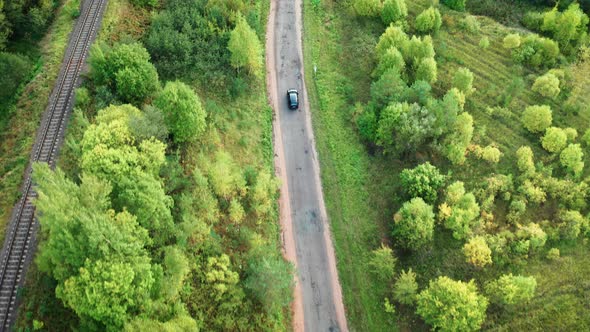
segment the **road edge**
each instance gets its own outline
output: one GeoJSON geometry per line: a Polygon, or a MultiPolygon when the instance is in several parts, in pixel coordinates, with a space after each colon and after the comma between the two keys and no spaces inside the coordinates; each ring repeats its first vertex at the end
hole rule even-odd
{"type": "MultiPolygon", "coordinates": [[[[291,263],[297,271],[297,265],[296,248],[292,226],[291,211],[288,187],[288,179],[285,171],[286,165],[283,149],[282,136],[280,126],[280,115],[278,111],[277,84],[276,66],[275,29],[275,19],[277,11],[276,4],[276,0],[270,0],[270,6],[266,28],[265,43],[266,85],[269,105],[271,106],[273,115],[272,119],[273,135],[274,164],[275,174],[280,180],[279,215],[281,231],[282,251],[283,257],[291,263]]],[[[292,325],[293,331],[300,332],[304,332],[304,315],[301,286],[297,272],[295,272],[293,276],[295,286],[293,290],[293,302],[291,303],[292,325]]]]}

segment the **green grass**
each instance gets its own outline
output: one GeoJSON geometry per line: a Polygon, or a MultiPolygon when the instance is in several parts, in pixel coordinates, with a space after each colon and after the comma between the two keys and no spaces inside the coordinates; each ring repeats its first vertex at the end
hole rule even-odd
{"type": "MultiPolygon", "coordinates": [[[[360,143],[351,123],[351,102],[367,97],[369,78],[367,74],[372,65],[370,61],[372,49],[362,47],[375,43],[374,39],[367,39],[356,25],[360,23],[344,15],[340,16],[331,1],[325,1],[323,10],[315,10],[307,0],[304,5],[304,54],[308,92],[312,108],[314,129],[320,158],[322,183],[333,236],[338,268],[350,330],[367,331],[391,330],[392,317],[384,312],[383,299],[387,285],[379,282],[368,272],[367,259],[371,251],[379,246],[381,241],[387,241],[388,228],[386,224],[392,215],[388,202],[392,192],[391,183],[395,177],[395,172],[388,169],[387,165],[367,155],[364,146],[360,143]],[[361,41],[362,45],[354,45],[351,41],[361,41]],[[317,65],[317,74],[312,70],[317,65]],[[359,61],[354,59],[366,59],[369,61],[359,61]],[[362,56],[365,51],[370,53],[362,56]]],[[[379,26],[366,26],[376,30],[379,26]]]]}
{"type": "MultiPolygon", "coordinates": [[[[401,197],[397,176],[401,170],[429,160],[444,172],[452,170],[454,180],[464,181],[468,190],[478,187],[482,179],[494,173],[517,174],[514,151],[523,145],[531,145],[537,161],[548,163],[555,160],[540,147],[539,136],[528,133],[520,122],[521,113],[527,105],[548,104],[553,108],[554,125],[575,127],[581,136],[589,124],[590,110],[586,107],[573,112],[563,106],[569,98],[582,105],[590,104],[590,89],[587,85],[590,62],[571,65],[570,92],[566,91],[557,101],[548,100],[531,91],[534,79],[545,71],[533,70],[514,64],[510,52],[501,46],[503,37],[516,29],[506,27],[486,17],[477,17],[481,24],[480,32],[472,34],[462,31],[458,24],[465,14],[442,9],[445,24],[441,32],[434,37],[438,66],[438,82],[432,87],[435,95],[440,96],[449,89],[454,72],[461,67],[468,67],[475,75],[474,85],[477,90],[468,99],[466,110],[473,115],[475,122],[474,145],[496,144],[503,154],[500,164],[490,165],[470,156],[463,167],[454,167],[441,157],[429,151],[414,154],[398,160],[386,156],[374,155],[359,140],[353,121],[354,103],[365,103],[369,98],[374,47],[384,28],[379,19],[355,18],[347,2],[322,1],[321,8],[314,8],[313,1],[306,1],[304,7],[304,53],[307,83],[320,161],[325,198],[335,243],[337,262],[349,325],[352,330],[365,331],[400,330],[422,330],[427,328],[414,313],[414,308],[399,307],[396,315],[385,314],[382,299],[389,294],[390,285],[376,280],[368,271],[367,260],[371,251],[382,242],[391,242],[390,230],[393,212],[399,209],[401,197]],[[490,114],[486,108],[503,105],[499,97],[516,78],[522,79],[525,88],[506,105],[506,110],[490,114]],[[478,45],[483,36],[490,38],[491,46],[483,51],[478,45]]],[[[578,325],[564,325],[568,318],[587,316],[587,288],[579,274],[586,268],[577,265],[587,248],[578,245],[562,252],[569,256],[563,259],[564,269],[543,276],[542,270],[555,268],[553,264],[537,257],[511,266],[493,266],[484,270],[476,270],[467,264],[460,249],[464,243],[454,239],[444,229],[437,229],[433,246],[412,254],[398,252],[401,268],[412,267],[418,274],[419,287],[424,288],[430,279],[443,275],[462,280],[475,279],[481,288],[484,282],[510,271],[537,276],[539,296],[527,308],[491,308],[484,328],[509,330],[542,329],[553,312],[543,309],[543,304],[572,311],[556,318],[561,327],[576,327],[568,330],[579,330],[588,325],[583,318],[578,325]],[[581,289],[562,298],[560,284],[562,278],[581,285],[581,289]],[[537,320],[527,321],[529,316],[537,320]]],[[[410,26],[416,14],[427,8],[429,0],[407,1],[410,12],[410,26]]],[[[548,204],[545,208],[529,211],[531,220],[550,219],[554,206],[548,204]]],[[[495,223],[502,225],[507,209],[499,199],[495,223]]],[[[590,164],[590,158],[586,155],[586,164],[590,164]]]]}
{"type": "Polygon", "coordinates": [[[0,242],[4,242],[4,232],[10,217],[11,211],[19,196],[19,191],[23,178],[24,171],[28,163],[30,152],[38,126],[59,71],[67,43],[69,34],[73,27],[73,18],[62,9],[63,5],[74,0],[65,0],[57,12],[56,17],[47,34],[40,43],[41,47],[41,56],[37,73],[31,82],[27,84],[16,105],[16,110],[0,136],[0,242]]]}

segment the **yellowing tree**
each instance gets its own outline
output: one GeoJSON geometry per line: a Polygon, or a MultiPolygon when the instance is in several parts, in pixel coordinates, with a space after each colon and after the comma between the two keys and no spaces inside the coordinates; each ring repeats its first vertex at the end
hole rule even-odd
{"type": "Polygon", "coordinates": [[[464,245],[463,250],[466,257],[467,262],[475,266],[480,268],[492,263],[491,251],[484,237],[480,236],[477,236],[470,239],[469,242],[464,245]]]}

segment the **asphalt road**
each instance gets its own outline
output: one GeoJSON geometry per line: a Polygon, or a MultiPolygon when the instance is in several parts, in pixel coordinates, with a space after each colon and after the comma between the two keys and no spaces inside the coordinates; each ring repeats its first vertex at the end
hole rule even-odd
{"type": "MultiPolygon", "coordinates": [[[[277,75],[269,79],[269,89],[277,89],[269,94],[276,99],[274,103],[277,116],[274,126],[279,125],[278,131],[279,139],[275,141],[276,149],[281,149],[282,179],[286,188],[283,199],[287,199],[287,218],[291,224],[286,229],[284,236],[294,240],[298,284],[296,297],[300,297],[303,314],[294,313],[294,321],[303,316],[303,323],[295,321],[294,326],[297,331],[303,325],[305,331],[347,331],[347,327],[337,273],[329,226],[324,205],[317,159],[306,91],[303,76],[303,65],[301,47],[301,0],[273,0],[270,18],[267,46],[275,48],[269,53],[275,57],[269,61],[269,75],[277,75]],[[298,110],[290,110],[287,105],[286,91],[293,88],[299,90],[300,106],[298,110]]],[[[298,310],[296,303],[294,311],[298,310]]]]}

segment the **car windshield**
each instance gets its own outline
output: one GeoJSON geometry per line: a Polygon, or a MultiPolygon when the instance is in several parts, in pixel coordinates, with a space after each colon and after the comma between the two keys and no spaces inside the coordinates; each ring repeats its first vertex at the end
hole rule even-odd
{"type": "Polygon", "coordinates": [[[293,92],[291,92],[290,95],[290,100],[292,104],[296,104],[297,102],[297,94],[293,92]]]}

